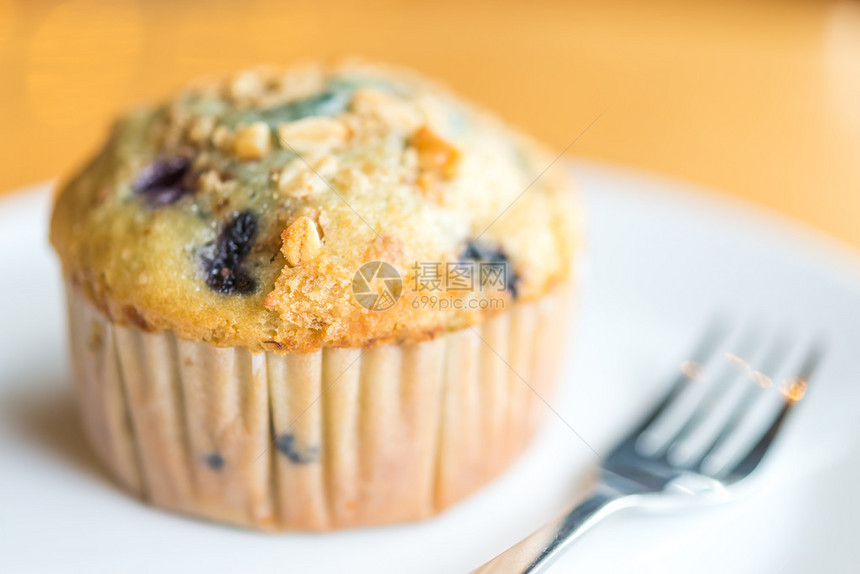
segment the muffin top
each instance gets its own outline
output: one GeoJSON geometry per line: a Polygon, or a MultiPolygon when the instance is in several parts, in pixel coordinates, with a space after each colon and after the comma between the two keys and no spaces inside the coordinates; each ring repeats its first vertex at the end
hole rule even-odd
{"type": "Polygon", "coordinates": [[[256,350],[309,352],[324,346],[364,346],[378,343],[420,341],[476,323],[518,301],[536,299],[567,279],[577,246],[577,210],[562,168],[550,166],[554,158],[536,143],[433,83],[407,72],[362,63],[258,70],[193,84],[168,103],[136,110],[118,121],[102,151],[59,191],[52,218],[51,240],[60,257],[66,277],[112,320],[153,331],[170,330],[185,338],[256,350]]]}

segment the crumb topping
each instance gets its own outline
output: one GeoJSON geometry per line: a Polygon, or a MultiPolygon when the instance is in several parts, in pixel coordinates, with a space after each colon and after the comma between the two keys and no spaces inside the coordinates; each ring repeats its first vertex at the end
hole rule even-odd
{"type": "Polygon", "coordinates": [[[61,189],[52,218],[51,237],[67,275],[112,319],[222,345],[244,345],[254,350],[311,351],[323,346],[356,346],[420,340],[471,325],[515,302],[537,298],[568,279],[578,245],[576,204],[561,168],[554,168],[537,178],[553,159],[545,150],[489,114],[457,98],[443,88],[409,72],[349,62],[335,66],[312,65],[287,69],[257,69],[193,84],[167,103],[131,112],[117,123],[101,152],[61,189]]]}

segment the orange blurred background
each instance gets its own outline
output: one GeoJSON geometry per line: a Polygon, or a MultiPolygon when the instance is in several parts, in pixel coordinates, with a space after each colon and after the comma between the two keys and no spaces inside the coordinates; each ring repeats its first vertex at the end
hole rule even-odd
{"type": "Polygon", "coordinates": [[[561,150],[601,112],[606,112],[569,153],[677,176],[761,203],[806,221],[860,248],[860,4],[855,2],[710,0],[697,2],[604,0],[597,2],[482,0],[478,2],[379,0],[332,3],[265,0],[172,1],[164,0],[0,0],[0,125],[0,192],[67,173],[99,144],[113,115],[135,102],[161,97],[193,76],[255,64],[356,55],[408,65],[439,78],[561,150]]]}

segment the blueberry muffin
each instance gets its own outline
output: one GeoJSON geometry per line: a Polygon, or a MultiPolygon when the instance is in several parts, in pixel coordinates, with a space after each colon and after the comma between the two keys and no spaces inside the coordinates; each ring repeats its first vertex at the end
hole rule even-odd
{"type": "Polygon", "coordinates": [[[407,72],[358,63],[255,70],[193,84],[167,103],[131,112],[117,123],[103,149],[57,194],[50,237],[62,263],[68,301],[73,373],[85,428],[101,459],[123,486],[152,505],[260,529],[323,530],[425,518],[453,504],[501,472],[526,446],[544,409],[541,398],[551,392],[569,318],[565,310],[573,290],[572,268],[579,248],[577,209],[566,176],[542,147],[433,83],[407,72]]]}

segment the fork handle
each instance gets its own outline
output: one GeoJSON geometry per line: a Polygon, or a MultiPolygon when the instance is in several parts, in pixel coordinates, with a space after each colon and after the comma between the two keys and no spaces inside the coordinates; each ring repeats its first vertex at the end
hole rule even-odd
{"type": "Polygon", "coordinates": [[[568,547],[588,529],[607,516],[624,507],[627,497],[617,492],[606,489],[598,489],[595,493],[564,515],[552,521],[476,570],[472,574],[530,574],[544,572],[559,556],[568,547]]]}

